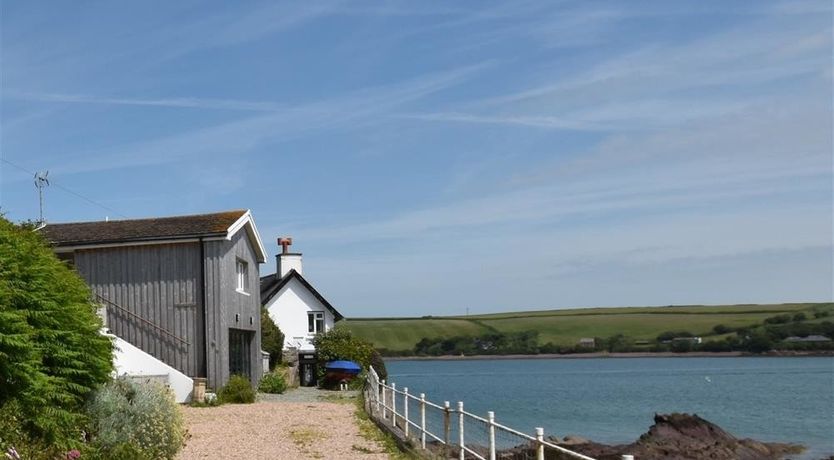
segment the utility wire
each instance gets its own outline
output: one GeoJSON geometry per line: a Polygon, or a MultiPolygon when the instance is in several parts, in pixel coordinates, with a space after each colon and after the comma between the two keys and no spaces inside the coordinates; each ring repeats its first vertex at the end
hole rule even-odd
{"type": "MultiPolygon", "coordinates": [[[[109,207],[78,193],[59,184],[52,181],[50,185],[74,196],[100,208],[107,210],[120,217],[127,219],[128,217],[109,207]]],[[[36,174],[23,167],[4,158],[0,158],[1,161],[19,170],[32,175],[36,174]]]]}

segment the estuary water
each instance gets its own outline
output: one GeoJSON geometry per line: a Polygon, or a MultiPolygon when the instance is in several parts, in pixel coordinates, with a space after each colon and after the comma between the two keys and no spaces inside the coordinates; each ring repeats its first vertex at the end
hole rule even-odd
{"type": "Polygon", "coordinates": [[[390,380],[399,388],[408,387],[410,393],[424,393],[432,402],[463,401],[468,412],[485,416],[487,411],[495,411],[497,422],[531,434],[535,427],[544,427],[546,435],[563,436],[573,434],[604,443],[630,443],[652,426],[654,413],[683,412],[694,413],[720,426],[737,437],[768,441],[801,443],[810,449],[801,458],[818,458],[834,454],[834,357],[777,358],[737,357],[713,358],[659,358],[584,359],[407,360],[386,362],[390,380]]]}

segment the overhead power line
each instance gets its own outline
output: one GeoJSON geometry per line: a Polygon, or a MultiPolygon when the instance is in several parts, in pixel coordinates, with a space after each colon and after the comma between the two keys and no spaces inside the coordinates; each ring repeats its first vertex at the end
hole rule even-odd
{"type": "MultiPolygon", "coordinates": [[[[128,217],[112,208],[98,202],[81,194],[61,185],[62,184],[56,183],[53,178],[50,182],[50,185],[95,206],[99,207],[112,213],[120,217],[128,219],[128,217]]],[[[22,166],[8,160],[4,158],[0,158],[1,161],[21,171],[29,174],[35,177],[36,173],[27,169],[22,166]]]]}

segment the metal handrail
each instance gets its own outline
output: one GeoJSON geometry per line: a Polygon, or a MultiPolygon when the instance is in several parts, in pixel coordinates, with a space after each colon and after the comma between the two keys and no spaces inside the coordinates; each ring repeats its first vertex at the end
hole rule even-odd
{"type": "Polygon", "coordinates": [[[148,325],[165,335],[178,341],[190,347],[190,343],[184,339],[175,335],[164,328],[152,322],[141,316],[136,314],[116,303],[96,293],[95,292],[95,297],[109,306],[111,306],[148,325]]]}

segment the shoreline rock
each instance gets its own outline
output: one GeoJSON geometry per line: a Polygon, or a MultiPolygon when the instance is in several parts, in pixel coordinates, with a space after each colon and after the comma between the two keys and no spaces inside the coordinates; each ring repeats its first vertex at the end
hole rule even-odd
{"type": "Polygon", "coordinates": [[[671,413],[673,414],[655,414],[653,425],[633,443],[622,445],[607,445],[590,441],[585,443],[563,442],[558,445],[600,460],[620,460],[622,455],[629,454],[641,460],[648,459],[693,460],[707,458],[715,460],[778,460],[789,454],[799,454],[806,448],[797,444],[762,442],[750,439],[738,439],[718,426],[694,414],[671,413]]]}

